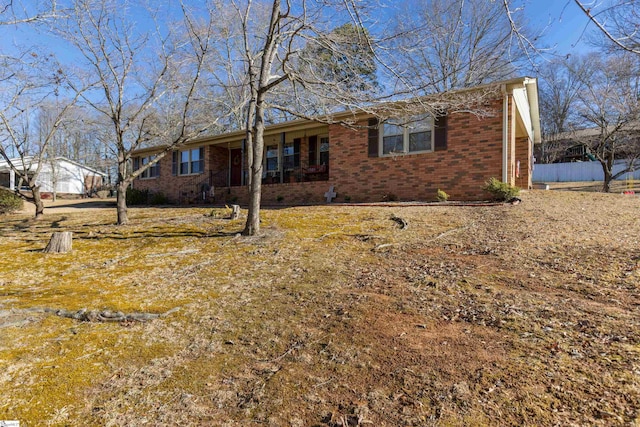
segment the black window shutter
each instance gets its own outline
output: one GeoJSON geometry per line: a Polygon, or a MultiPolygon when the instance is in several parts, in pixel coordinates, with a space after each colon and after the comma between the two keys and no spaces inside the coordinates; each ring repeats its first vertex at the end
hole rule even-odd
{"type": "Polygon", "coordinates": [[[317,142],[317,136],[314,135],[309,137],[309,155],[308,162],[309,166],[313,166],[316,165],[317,142]]]}
{"type": "Polygon", "coordinates": [[[205,151],[204,147],[200,147],[199,150],[199,161],[200,165],[199,169],[199,173],[204,173],[205,155],[205,151]]]}
{"type": "Polygon", "coordinates": [[[160,160],[155,163],[155,175],[153,175],[157,177],[160,176],[160,162],[161,162],[160,160]]]}
{"type": "Polygon", "coordinates": [[[138,170],[140,162],[140,158],[138,157],[134,157],[133,160],[133,170],[136,171],[138,170]]]}
{"type": "Polygon", "coordinates": [[[368,157],[378,157],[379,147],[379,131],[378,126],[379,122],[377,118],[370,118],[368,122],[368,157]]]}
{"type": "Polygon", "coordinates": [[[300,153],[301,139],[299,138],[295,138],[294,141],[294,167],[299,169],[300,165],[300,153]]]}
{"type": "Polygon", "coordinates": [[[177,151],[173,151],[172,154],[172,175],[174,175],[174,176],[178,174],[178,162],[179,152],[177,151]]]}
{"type": "Polygon", "coordinates": [[[434,123],[434,151],[442,151],[447,150],[447,116],[441,116],[435,118],[434,123]]]}
{"type": "MultiPolygon", "coordinates": [[[[279,167],[279,171],[282,172],[284,168],[284,146],[286,142],[286,133],[282,132],[280,136],[281,136],[280,145],[280,149],[279,162],[278,161],[279,167]]],[[[281,175],[281,181],[282,179],[282,173],[281,175]]]]}

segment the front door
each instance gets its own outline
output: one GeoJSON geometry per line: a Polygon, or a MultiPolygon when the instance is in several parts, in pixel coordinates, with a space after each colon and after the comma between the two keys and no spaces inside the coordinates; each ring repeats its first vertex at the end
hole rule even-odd
{"type": "Polygon", "coordinates": [[[231,168],[230,166],[231,174],[231,186],[238,186],[242,185],[242,149],[230,149],[230,156],[231,168]]]}

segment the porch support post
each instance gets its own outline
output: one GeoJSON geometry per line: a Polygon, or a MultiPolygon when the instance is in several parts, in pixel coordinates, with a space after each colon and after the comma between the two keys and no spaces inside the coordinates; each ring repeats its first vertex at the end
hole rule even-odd
{"type": "Polygon", "coordinates": [[[509,106],[508,94],[507,90],[506,85],[502,85],[503,101],[503,130],[502,135],[503,139],[502,144],[502,182],[508,182],[508,161],[509,155],[508,151],[509,129],[509,111],[508,104],[509,106]]]}
{"type": "Polygon", "coordinates": [[[14,190],[15,188],[15,172],[13,169],[9,169],[9,175],[10,179],[9,186],[11,190],[14,190]]]}
{"type": "Polygon", "coordinates": [[[282,132],[281,135],[279,159],[280,183],[284,183],[284,148],[286,139],[286,135],[285,132],[282,132]]]}
{"type": "Polygon", "coordinates": [[[231,172],[232,166],[232,158],[230,145],[229,143],[227,144],[228,158],[227,178],[227,187],[231,187],[231,178],[232,170],[231,172]]]}
{"type": "MultiPolygon", "coordinates": [[[[246,142],[246,138],[242,139],[241,146],[241,180],[240,185],[243,186],[247,185],[245,177],[245,172],[244,168],[245,164],[245,158],[246,142]]],[[[229,187],[231,179],[229,176],[229,187]]],[[[228,168],[231,169],[231,167],[228,168]]]]}

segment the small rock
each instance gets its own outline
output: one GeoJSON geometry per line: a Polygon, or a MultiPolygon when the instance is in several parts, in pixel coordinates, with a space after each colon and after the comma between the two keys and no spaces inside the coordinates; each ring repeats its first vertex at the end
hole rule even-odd
{"type": "Polygon", "coordinates": [[[452,392],[454,397],[458,400],[467,400],[471,394],[471,392],[469,386],[465,381],[454,384],[452,392]]]}

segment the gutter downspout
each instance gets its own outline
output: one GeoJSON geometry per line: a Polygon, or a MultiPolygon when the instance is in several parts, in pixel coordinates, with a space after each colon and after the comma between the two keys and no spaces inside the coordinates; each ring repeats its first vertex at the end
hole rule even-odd
{"type": "Polygon", "coordinates": [[[509,135],[508,128],[509,123],[508,116],[508,95],[505,83],[501,88],[503,95],[503,128],[502,155],[502,182],[507,184],[508,180],[508,175],[507,171],[508,167],[508,139],[509,135]]]}

